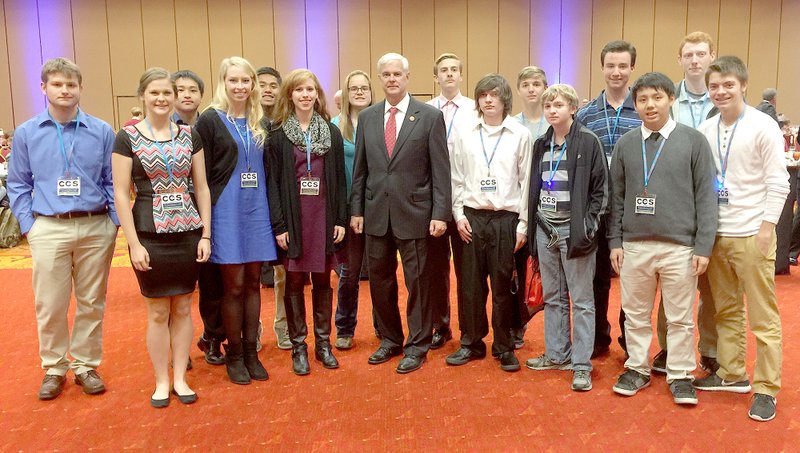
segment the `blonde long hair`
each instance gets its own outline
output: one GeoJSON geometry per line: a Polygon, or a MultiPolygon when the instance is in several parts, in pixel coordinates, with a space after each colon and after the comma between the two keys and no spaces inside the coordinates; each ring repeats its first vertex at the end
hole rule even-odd
{"type": "Polygon", "coordinates": [[[313,108],[325,121],[329,121],[330,117],[327,111],[325,96],[324,92],[317,78],[312,72],[307,69],[295,69],[285,76],[280,87],[280,93],[274,111],[275,129],[289,118],[294,113],[295,109],[292,99],[292,93],[296,87],[307,80],[311,80],[315,87],[318,96],[313,108]]]}
{"type": "Polygon", "coordinates": [[[355,76],[360,75],[365,78],[370,89],[370,101],[368,105],[370,107],[373,103],[371,79],[367,73],[361,70],[354,70],[347,75],[342,90],[343,94],[342,99],[342,108],[339,117],[339,123],[342,134],[346,140],[355,141],[354,138],[355,129],[351,118],[352,108],[349,99],[349,81],[355,76]]]}
{"type": "Polygon", "coordinates": [[[222,60],[212,103],[208,108],[219,109],[229,114],[230,102],[227,92],[225,81],[228,70],[232,67],[237,67],[241,69],[251,77],[251,91],[245,106],[247,124],[256,142],[259,146],[263,146],[266,139],[267,133],[262,127],[261,122],[264,116],[263,109],[260,104],[260,88],[257,82],[257,77],[255,69],[246,59],[237,56],[233,56],[222,60]]]}

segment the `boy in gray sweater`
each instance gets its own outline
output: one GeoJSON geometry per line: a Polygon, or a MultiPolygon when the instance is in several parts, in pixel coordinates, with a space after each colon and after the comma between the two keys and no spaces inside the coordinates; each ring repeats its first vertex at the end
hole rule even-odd
{"type": "Polygon", "coordinates": [[[657,287],[660,283],[667,320],[667,342],[670,353],[667,359],[667,381],[676,404],[698,404],[692,383],[692,372],[695,368],[693,308],[697,277],[705,272],[714,242],[717,225],[717,208],[714,167],[709,143],[701,133],[670,118],[669,112],[675,98],[674,83],[663,73],[647,73],[637,80],[631,90],[635,106],[643,122],[642,127],[623,136],[615,147],[611,163],[611,211],[608,237],[611,250],[612,267],[620,274],[622,307],[627,316],[626,331],[629,358],[625,363],[626,370],[612,389],[618,394],[632,396],[650,383],[649,351],[652,338],[651,316],[657,287]]]}

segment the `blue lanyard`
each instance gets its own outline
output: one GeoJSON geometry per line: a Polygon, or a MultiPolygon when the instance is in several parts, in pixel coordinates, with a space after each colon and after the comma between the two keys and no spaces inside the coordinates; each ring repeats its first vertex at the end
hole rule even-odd
{"type": "MultiPolygon", "coordinates": [[[[609,145],[613,149],[615,143],[614,141],[614,137],[616,133],[621,112],[624,106],[624,100],[622,105],[616,110],[616,115],[613,130],[611,129],[607,112],[607,104],[605,92],[603,94],[603,108],[608,135],[609,145]]],[[[627,95],[626,98],[627,101],[627,95]]]]}
{"type": "Polygon", "coordinates": [[[307,171],[309,178],[311,175],[311,152],[312,144],[311,135],[310,131],[308,131],[303,133],[305,140],[306,153],[307,161],[307,171]]]}
{"type": "Polygon", "coordinates": [[[701,106],[700,113],[696,120],[693,103],[694,105],[700,102],[692,102],[691,98],[688,94],[685,84],[685,80],[682,82],[683,86],[683,91],[687,93],[687,98],[689,98],[688,105],[689,110],[692,118],[692,125],[696,130],[702,122],[703,118],[702,114],[709,100],[707,93],[703,98],[701,106]]]}
{"type": "Polygon", "coordinates": [[[234,127],[236,131],[243,143],[245,150],[245,156],[248,173],[251,171],[251,167],[249,159],[250,149],[251,145],[250,136],[250,132],[249,128],[247,124],[244,125],[245,131],[244,136],[234,118],[226,115],[226,117],[228,120],[234,127]]]}
{"type": "Polygon", "coordinates": [[[175,136],[173,133],[172,124],[171,120],[169,123],[171,151],[172,155],[170,156],[165,152],[163,143],[158,140],[154,132],[148,119],[146,117],[144,121],[148,128],[153,140],[160,152],[164,160],[169,177],[170,185],[174,183],[172,167],[173,162],[176,151],[175,148],[175,136]]]}
{"type": "Polygon", "coordinates": [[[717,130],[717,146],[719,163],[720,163],[721,178],[718,182],[718,188],[721,189],[724,187],[729,156],[735,132],[739,122],[743,117],[745,112],[743,111],[734,124],[732,132],[727,144],[727,148],[723,159],[720,140],[720,134],[721,114],[718,121],[717,130]]]}
{"type": "MultiPolygon", "coordinates": [[[[449,125],[447,129],[446,138],[446,140],[449,140],[449,137],[452,131],[453,123],[454,125],[454,120],[458,110],[459,106],[451,101],[448,102],[450,102],[455,106],[455,110],[452,117],[449,125]]],[[[438,103],[438,107],[440,111],[442,110],[441,101],[439,98],[438,103]]],[[[446,103],[445,106],[447,105],[446,103]]]]}
{"type": "Polygon", "coordinates": [[[72,159],[77,134],[80,126],[80,122],[79,118],[80,110],[77,111],[76,118],[76,123],[75,130],[70,148],[69,155],[67,154],[63,136],[63,131],[64,127],[51,116],[48,110],[48,116],[55,125],[57,129],[57,134],[59,142],[59,148],[65,164],[65,176],[69,178],[69,170],[70,162],[72,159]]]}
{"type": "Polygon", "coordinates": [[[658,148],[653,161],[648,172],[646,155],[645,138],[642,139],[642,155],[643,159],[644,181],[644,191],[646,195],[649,182],[650,178],[652,175],[665,143],[667,139],[664,137],[661,143],[658,148]]]}
{"type": "MultiPolygon", "coordinates": [[[[541,135],[541,128],[544,122],[545,122],[544,117],[544,113],[542,113],[537,129],[536,135],[537,136],[533,137],[534,141],[540,137],[541,135]]],[[[525,112],[521,112],[520,115],[522,118],[522,123],[526,125],[531,122],[529,122],[524,113],[525,112]]]]}
{"type": "Polygon", "coordinates": [[[549,177],[547,183],[547,191],[551,190],[553,184],[552,182],[560,164],[561,163],[567,148],[567,142],[566,137],[563,144],[557,161],[555,165],[553,165],[554,143],[554,138],[550,142],[550,162],[549,177]]]}
{"type": "Polygon", "coordinates": [[[494,158],[499,144],[502,138],[505,128],[503,127],[493,149],[492,154],[490,159],[487,155],[482,132],[482,125],[479,129],[479,134],[481,142],[483,152],[487,165],[487,169],[488,167],[490,171],[490,165],[494,158]]]}

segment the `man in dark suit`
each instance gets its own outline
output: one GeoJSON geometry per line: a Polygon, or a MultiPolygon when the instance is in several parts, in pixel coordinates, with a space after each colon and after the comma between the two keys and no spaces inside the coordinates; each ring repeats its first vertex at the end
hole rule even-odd
{"type": "Polygon", "coordinates": [[[768,88],[763,91],[762,96],[762,101],[755,108],[765,113],[771,117],[777,122],[780,123],[776,109],[777,95],[777,90],[773,88],[768,88]]]}
{"type": "Polygon", "coordinates": [[[366,231],[371,295],[379,331],[382,335],[381,346],[369,359],[369,364],[381,364],[404,352],[396,372],[403,374],[419,369],[423,363],[432,340],[432,316],[429,298],[430,274],[428,266],[428,236],[439,237],[446,232],[446,222],[452,218],[451,201],[450,169],[444,120],[440,111],[415,99],[408,94],[409,66],[406,57],[390,52],[379,59],[377,67],[386,99],[359,113],[359,126],[357,130],[351,206],[351,227],[358,235],[366,231]],[[408,291],[407,310],[408,336],[405,343],[398,303],[398,287],[396,275],[398,250],[402,261],[406,287],[408,291]]]}

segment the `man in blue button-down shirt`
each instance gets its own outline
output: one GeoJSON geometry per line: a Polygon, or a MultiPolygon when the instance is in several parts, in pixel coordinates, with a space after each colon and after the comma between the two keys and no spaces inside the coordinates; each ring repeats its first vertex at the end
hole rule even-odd
{"type": "Polygon", "coordinates": [[[19,221],[22,233],[27,235],[33,262],[33,282],[42,367],[47,371],[38,394],[41,400],[54,399],[62,392],[67,371],[72,368],[76,381],[88,395],[103,393],[106,388],[95,370],[100,363],[102,351],[102,324],[109,271],[119,222],[115,211],[111,175],[111,152],[115,134],[108,124],[81,111],[78,106],[82,89],[82,78],[78,65],[64,58],[56,58],[43,65],[41,89],[48,101],[47,109],[21,125],[16,131],[13,146],[14,159],[9,168],[8,189],[12,211],[19,221]],[[73,286],[77,303],[71,338],[67,315],[73,286]]]}

